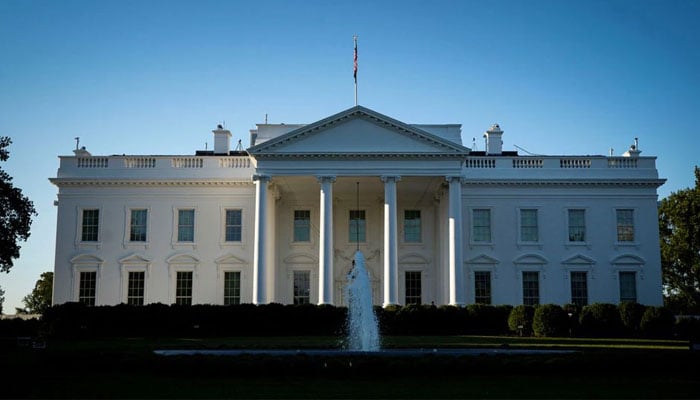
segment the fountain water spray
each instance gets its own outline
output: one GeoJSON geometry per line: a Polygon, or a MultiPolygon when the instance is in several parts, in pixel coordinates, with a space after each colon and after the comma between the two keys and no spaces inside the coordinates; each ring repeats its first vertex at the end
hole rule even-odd
{"type": "Polygon", "coordinates": [[[346,297],[348,300],[348,318],[347,323],[348,333],[347,344],[348,350],[368,352],[380,350],[380,341],[378,324],[376,316],[373,309],[372,299],[371,284],[368,273],[365,267],[365,262],[364,257],[361,251],[357,250],[354,257],[353,268],[348,275],[348,283],[346,287],[346,297]]]}

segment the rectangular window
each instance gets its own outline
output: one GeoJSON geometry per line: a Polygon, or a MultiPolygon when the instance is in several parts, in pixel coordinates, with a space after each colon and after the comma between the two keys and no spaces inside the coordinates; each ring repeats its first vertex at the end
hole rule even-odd
{"type": "Polygon", "coordinates": [[[586,240],[585,210],[581,209],[568,209],[568,230],[569,228],[568,237],[570,242],[585,242],[586,240]]]}
{"type": "Polygon", "coordinates": [[[539,290],[539,272],[535,271],[525,271],[522,273],[523,283],[523,305],[538,305],[540,301],[539,290]]]}
{"type": "Polygon", "coordinates": [[[79,279],[79,295],[78,300],[79,302],[87,305],[94,306],[96,301],[96,271],[92,271],[88,272],[80,272],[79,279]]]}
{"type": "Polygon", "coordinates": [[[129,272],[128,275],[127,302],[127,304],[132,305],[144,305],[145,273],[146,272],[141,271],[139,272],[129,272]]]}
{"type": "Polygon", "coordinates": [[[225,242],[241,242],[242,234],[242,210],[226,210],[225,217],[225,242]]]}
{"type": "Polygon", "coordinates": [[[225,272],[224,277],[224,305],[231,305],[240,304],[240,272],[236,271],[231,272],[225,272]]]}
{"type": "Polygon", "coordinates": [[[620,294],[620,302],[637,302],[636,277],[636,272],[619,272],[620,294]]]}
{"type": "Polygon", "coordinates": [[[82,224],[81,241],[86,242],[98,242],[99,220],[99,209],[87,209],[82,211],[82,224]]]}
{"type": "Polygon", "coordinates": [[[366,241],[366,227],[365,210],[349,210],[349,242],[354,243],[358,242],[362,243],[366,241]]]}
{"type": "Polygon", "coordinates": [[[194,242],[194,218],[195,216],[194,209],[183,209],[178,211],[178,231],[177,236],[178,238],[178,242],[194,242]]]}
{"type": "Polygon", "coordinates": [[[421,271],[405,271],[405,304],[422,304],[422,275],[421,271]]]}
{"type": "Polygon", "coordinates": [[[492,304],[491,295],[491,273],[488,271],[474,271],[474,283],[475,303],[482,304],[492,304]]]}
{"type": "Polygon", "coordinates": [[[293,292],[293,301],[295,305],[302,304],[310,304],[310,271],[294,271],[293,278],[293,285],[294,283],[293,292]]]}
{"type": "Polygon", "coordinates": [[[293,242],[310,242],[310,229],[311,225],[310,210],[295,210],[294,213],[293,242]]]}
{"type": "Polygon", "coordinates": [[[421,228],[421,210],[404,210],[404,243],[419,243],[422,241],[421,228]]]}
{"type": "Polygon", "coordinates": [[[130,228],[130,241],[137,242],[147,242],[147,209],[131,209],[130,228]]]}
{"type": "Polygon", "coordinates": [[[176,277],[176,292],[175,303],[179,305],[192,305],[192,293],[193,283],[192,281],[193,273],[189,271],[178,271],[176,277]]]}
{"type": "Polygon", "coordinates": [[[588,305],[587,275],[587,272],[578,271],[570,272],[571,288],[571,303],[577,305],[581,307],[587,305],[588,305]]]}
{"type": "Polygon", "coordinates": [[[473,242],[491,242],[491,210],[487,209],[473,209],[473,242]]]}
{"type": "Polygon", "coordinates": [[[538,209],[521,209],[520,212],[521,221],[520,227],[521,229],[520,234],[520,238],[521,242],[538,242],[538,209]]]}
{"type": "Polygon", "coordinates": [[[617,238],[618,242],[634,242],[634,214],[632,209],[616,209],[617,231],[617,238]]]}

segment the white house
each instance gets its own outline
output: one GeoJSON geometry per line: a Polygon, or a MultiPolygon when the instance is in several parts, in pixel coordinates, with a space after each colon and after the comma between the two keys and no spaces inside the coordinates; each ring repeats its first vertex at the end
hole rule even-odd
{"type": "Polygon", "coordinates": [[[77,301],[98,305],[160,303],[204,304],[269,303],[345,304],[343,290],[356,248],[364,253],[373,286],[374,303],[380,305],[417,303],[462,305],[471,303],[512,304],[617,302],[628,300],[651,305],[662,305],[662,296],[656,189],[665,181],[658,177],[654,157],[641,157],[636,145],[622,156],[525,156],[502,150],[502,131],[497,124],[486,131],[486,151],[472,151],[461,144],[461,125],[411,125],[359,106],[307,125],[259,124],[251,133],[251,147],[246,151],[230,151],[231,132],[221,128],[214,130],[214,150],[171,156],[94,156],[82,148],[73,156],[61,156],[57,176],[49,180],[58,187],[54,304],[77,301]]]}

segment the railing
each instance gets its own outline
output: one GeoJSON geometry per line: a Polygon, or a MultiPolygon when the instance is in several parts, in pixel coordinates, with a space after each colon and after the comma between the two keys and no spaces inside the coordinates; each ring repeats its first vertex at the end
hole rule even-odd
{"type": "Polygon", "coordinates": [[[77,157],[77,168],[108,168],[109,162],[109,157],[77,157]]]}
{"type": "Polygon", "coordinates": [[[564,158],[560,160],[560,168],[591,168],[591,159],[573,158],[564,158]]]}
{"type": "Polygon", "coordinates": [[[251,162],[249,157],[223,157],[219,159],[219,168],[250,168],[251,162]]]}
{"type": "Polygon", "coordinates": [[[125,168],[155,168],[156,164],[156,158],[152,157],[128,157],[124,159],[124,164],[125,168]]]}
{"type": "Polygon", "coordinates": [[[542,158],[516,158],[512,160],[512,164],[513,168],[543,168],[544,163],[542,158]]]}
{"type": "Polygon", "coordinates": [[[623,157],[608,158],[608,168],[638,168],[637,158],[623,157]]]}
{"type": "Polygon", "coordinates": [[[476,158],[474,159],[467,159],[465,164],[467,168],[496,168],[496,160],[487,158],[476,158]]]}
{"type": "Polygon", "coordinates": [[[172,159],[172,168],[202,168],[204,164],[203,158],[189,157],[176,157],[172,159]]]}

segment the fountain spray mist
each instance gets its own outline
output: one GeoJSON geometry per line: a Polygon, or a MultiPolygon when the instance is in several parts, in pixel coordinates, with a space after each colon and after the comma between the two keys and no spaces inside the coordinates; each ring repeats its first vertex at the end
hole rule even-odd
{"type": "Polygon", "coordinates": [[[348,283],[346,287],[346,297],[348,300],[348,317],[347,321],[348,333],[347,344],[348,350],[355,351],[380,351],[380,341],[378,324],[376,316],[373,309],[372,298],[371,285],[368,273],[365,266],[365,261],[362,252],[358,250],[355,254],[354,259],[354,266],[348,277],[348,283]]]}

